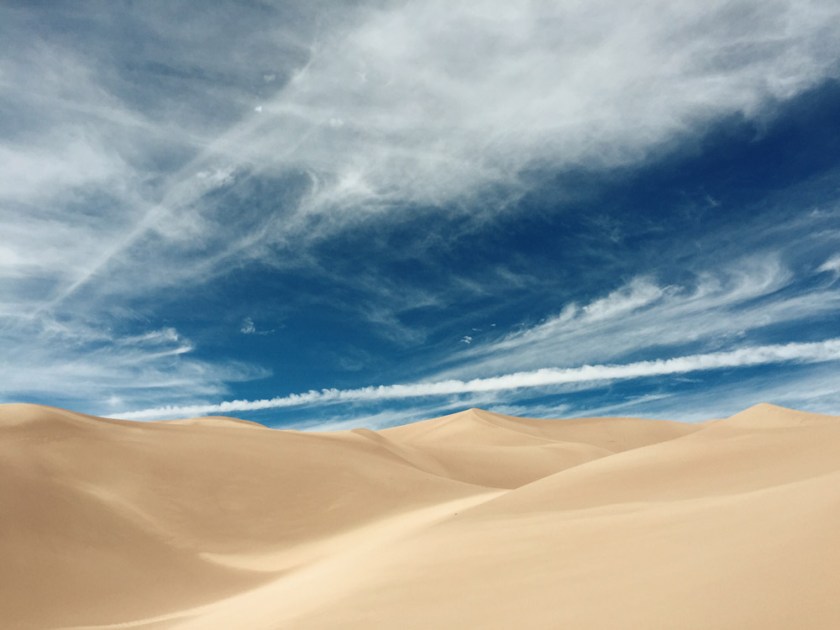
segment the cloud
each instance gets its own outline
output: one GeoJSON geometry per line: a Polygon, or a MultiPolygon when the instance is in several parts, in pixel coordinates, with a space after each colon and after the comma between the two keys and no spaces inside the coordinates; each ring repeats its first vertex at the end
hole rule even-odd
{"type": "Polygon", "coordinates": [[[805,365],[791,366],[786,369],[774,369],[772,373],[762,372],[714,381],[701,380],[693,387],[682,388],[677,392],[656,393],[613,403],[577,404],[573,415],[581,417],[599,415],[642,415],[647,417],[693,421],[727,417],[759,402],[768,402],[792,408],[820,413],[835,414],[840,406],[840,376],[836,364],[830,362],[805,365]]]}
{"type": "Polygon", "coordinates": [[[293,250],[374,217],[386,221],[422,206],[457,210],[478,201],[490,215],[529,188],[528,174],[542,169],[613,168],[643,161],[726,116],[762,117],[777,104],[838,73],[840,38],[832,30],[840,11],[832,1],[710,2],[701,8],[692,2],[509,3],[489,0],[465,5],[444,2],[356,4],[326,14],[314,8],[248,11],[226,3],[202,16],[188,16],[176,8],[141,11],[104,8],[75,17],[89,31],[86,46],[59,36],[23,39],[3,58],[3,89],[17,110],[30,112],[15,141],[0,145],[1,163],[16,174],[8,190],[17,205],[86,194],[109,195],[108,213],[85,223],[60,204],[33,220],[17,224],[7,259],[30,260],[21,242],[47,242],[49,253],[38,266],[47,291],[25,283],[19,292],[54,306],[96,278],[97,291],[137,294],[174,281],[206,281],[232,261],[266,257],[282,261],[275,248],[293,250]],[[262,208],[247,221],[218,221],[217,192],[277,178],[292,180],[301,192],[262,208]],[[155,42],[140,59],[132,58],[109,26],[112,19],[128,20],[132,31],[155,42]],[[223,54],[212,43],[221,37],[239,43],[234,54],[223,54]],[[130,269],[177,269],[174,280],[162,273],[131,274],[130,269]],[[84,255],[96,241],[115,243],[95,256],[84,255]],[[200,178],[206,172],[240,173],[239,178],[200,178]],[[72,232],[79,247],[56,248],[72,232]]]}
{"type": "Polygon", "coordinates": [[[246,335],[267,336],[275,333],[277,329],[258,329],[252,317],[247,317],[243,319],[240,328],[240,333],[246,335]]]}
{"type": "Polygon", "coordinates": [[[714,118],[733,115],[760,116],[778,100],[789,98],[835,72],[840,44],[831,44],[826,26],[840,11],[828,1],[802,6],[792,2],[711,2],[701,9],[690,2],[505,3],[485,2],[464,5],[433,1],[395,5],[368,12],[348,29],[326,35],[305,69],[265,107],[260,133],[270,139],[272,130],[287,129],[287,136],[302,138],[292,154],[281,153],[277,164],[293,164],[309,171],[318,184],[306,204],[307,212],[350,208],[367,214],[395,203],[440,205],[471,197],[488,185],[521,186],[525,169],[579,167],[608,168],[642,161],[675,140],[699,132],[714,118]]]}
{"type": "MultiPolygon", "coordinates": [[[[611,293],[606,297],[593,301],[582,308],[583,315],[580,319],[587,322],[593,322],[618,317],[650,305],[658,299],[666,292],[667,288],[663,288],[656,285],[647,278],[635,278],[627,285],[611,293]]],[[[560,319],[570,319],[574,317],[574,312],[561,313],[560,319]]]]}
{"type": "Polygon", "coordinates": [[[780,253],[754,253],[727,261],[715,269],[705,269],[692,273],[683,284],[660,285],[649,277],[637,277],[604,296],[583,305],[569,303],[558,313],[535,325],[526,327],[485,343],[472,345],[450,361],[437,375],[443,378],[486,375],[514,369],[526,369],[556,364],[559,357],[565,366],[583,362],[613,360],[639,352],[660,352],[693,344],[714,349],[735,339],[758,335],[762,330],[825,317],[840,310],[840,294],[831,286],[801,288],[801,280],[781,260],[780,253]]]}
{"type": "Polygon", "coordinates": [[[45,319],[39,319],[0,329],[0,346],[15,349],[8,361],[0,362],[1,402],[48,399],[51,403],[72,406],[83,404],[91,411],[113,410],[116,400],[121,405],[155,404],[159,400],[194,400],[195,396],[219,396],[229,392],[229,383],[266,377],[266,370],[238,362],[216,363],[193,357],[194,344],[170,327],[133,334],[119,334],[114,331],[87,326],[78,321],[65,322],[45,319]]]}
{"type": "Polygon", "coordinates": [[[828,259],[816,269],[820,272],[829,272],[840,276],[840,255],[836,255],[828,259]]]}
{"type": "Polygon", "coordinates": [[[814,363],[840,360],[840,337],[819,342],[782,344],[740,348],[736,350],[630,363],[622,365],[587,365],[571,368],[549,368],[465,381],[455,379],[444,381],[372,386],[347,390],[327,389],[261,400],[238,400],[206,405],[169,406],[122,413],[113,416],[128,419],[150,419],[228,413],[339,402],[379,401],[533,388],[544,388],[561,385],[645,378],[720,369],[758,366],[789,362],[814,363]]]}

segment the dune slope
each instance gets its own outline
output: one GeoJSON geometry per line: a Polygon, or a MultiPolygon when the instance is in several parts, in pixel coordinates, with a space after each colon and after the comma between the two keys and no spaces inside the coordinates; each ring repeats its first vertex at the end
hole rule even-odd
{"type": "Polygon", "coordinates": [[[0,626],[14,628],[664,628],[840,628],[840,418],[759,405],[720,422],[699,424],[616,418],[553,421],[515,418],[474,409],[445,417],[381,431],[360,430],[322,434],[277,431],[223,417],[148,424],[109,420],[34,405],[1,405],[0,416],[0,626]]]}

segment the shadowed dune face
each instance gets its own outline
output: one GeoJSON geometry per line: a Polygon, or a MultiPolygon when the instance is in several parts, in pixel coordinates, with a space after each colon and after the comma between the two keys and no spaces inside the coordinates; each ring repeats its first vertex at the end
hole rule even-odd
{"type": "Polygon", "coordinates": [[[513,489],[564,469],[626,450],[691,433],[696,429],[691,425],[675,422],[642,421],[628,418],[569,420],[563,422],[515,418],[478,409],[472,409],[450,416],[384,430],[380,432],[383,437],[402,446],[404,451],[416,453],[430,460],[428,467],[448,477],[491,487],[513,489]]]}
{"type": "Polygon", "coordinates": [[[840,618],[840,419],[761,405],[716,423],[694,424],[623,418],[540,420],[514,418],[475,409],[436,419],[381,431],[360,430],[323,434],[270,430],[253,423],[220,417],[148,424],[109,420],[34,405],[1,405],[0,410],[0,626],[15,628],[125,627],[150,628],[676,628],[837,628],[840,618]]]}

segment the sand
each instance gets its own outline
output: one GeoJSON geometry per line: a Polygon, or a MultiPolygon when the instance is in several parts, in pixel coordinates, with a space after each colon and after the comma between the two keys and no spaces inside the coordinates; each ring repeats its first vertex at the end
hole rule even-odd
{"type": "Polygon", "coordinates": [[[108,420],[35,405],[0,405],[0,628],[280,629],[413,628],[737,629],[840,628],[840,419],[761,404],[721,421],[694,424],[625,418],[570,420],[519,419],[476,409],[393,429],[318,433],[270,430],[254,423],[219,417],[152,423],[108,420]]]}

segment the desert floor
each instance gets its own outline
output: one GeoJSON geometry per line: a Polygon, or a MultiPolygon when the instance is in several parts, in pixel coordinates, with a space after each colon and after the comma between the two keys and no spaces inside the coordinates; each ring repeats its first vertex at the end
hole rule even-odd
{"type": "Polygon", "coordinates": [[[439,629],[743,629],[840,628],[840,419],[761,404],[726,419],[694,424],[639,419],[529,420],[473,410],[392,429],[318,433],[273,430],[225,417],[146,423],[102,419],[53,408],[0,404],[0,628],[439,629]]]}

